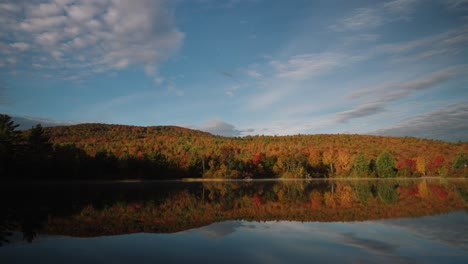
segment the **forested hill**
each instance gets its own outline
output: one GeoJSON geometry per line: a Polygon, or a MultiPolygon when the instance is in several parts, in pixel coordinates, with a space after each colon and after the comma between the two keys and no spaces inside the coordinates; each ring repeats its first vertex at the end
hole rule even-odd
{"type": "Polygon", "coordinates": [[[44,128],[44,133],[57,150],[78,151],[73,155],[75,164],[70,167],[78,169],[88,161],[99,171],[99,177],[154,178],[170,178],[193,177],[218,178],[275,178],[279,177],[294,178],[323,177],[372,177],[419,176],[426,175],[461,176],[466,173],[464,167],[467,161],[468,143],[455,143],[407,137],[400,138],[381,136],[340,134],[334,135],[257,136],[251,136],[232,138],[217,136],[204,132],[173,126],[138,127],[134,126],[95,124],[80,124],[78,125],[44,128]]]}

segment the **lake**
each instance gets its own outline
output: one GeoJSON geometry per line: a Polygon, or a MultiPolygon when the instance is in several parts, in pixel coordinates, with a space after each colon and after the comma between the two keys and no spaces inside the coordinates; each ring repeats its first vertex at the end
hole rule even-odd
{"type": "Polygon", "coordinates": [[[163,182],[93,182],[13,183],[1,185],[2,213],[0,219],[0,263],[208,263],[301,263],[324,262],[369,263],[468,263],[468,181],[464,179],[384,179],[378,180],[249,181],[163,182]]]}

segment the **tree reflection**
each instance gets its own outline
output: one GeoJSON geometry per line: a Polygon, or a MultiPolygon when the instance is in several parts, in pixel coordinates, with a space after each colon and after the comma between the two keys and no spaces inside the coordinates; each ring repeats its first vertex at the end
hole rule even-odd
{"type": "Polygon", "coordinates": [[[468,184],[464,181],[453,183],[447,181],[443,183],[417,180],[405,181],[386,180],[364,181],[280,181],[258,182],[205,182],[201,183],[162,185],[155,186],[135,185],[127,191],[125,186],[108,186],[90,187],[87,194],[83,188],[74,192],[61,187],[60,200],[56,198],[59,193],[48,190],[33,194],[41,201],[29,200],[30,203],[4,204],[5,212],[11,212],[0,217],[0,242],[7,242],[12,230],[21,231],[26,241],[32,241],[38,233],[56,234],[86,237],[141,232],[174,232],[202,226],[219,221],[240,219],[256,221],[288,220],[293,221],[359,221],[400,217],[413,217],[468,209],[466,192],[468,184]]]}

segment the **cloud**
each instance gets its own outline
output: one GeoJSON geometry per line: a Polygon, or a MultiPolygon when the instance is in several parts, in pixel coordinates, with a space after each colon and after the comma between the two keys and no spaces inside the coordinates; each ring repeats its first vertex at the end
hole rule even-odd
{"type": "Polygon", "coordinates": [[[225,90],[226,95],[230,96],[228,97],[232,97],[234,96],[236,91],[241,87],[238,86],[232,86],[225,90]]]}
{"type": "Polygon", "coordinates": [[[249,70],[247,69],[242,71],[244,72],[244,73],[251,77],[256,78],[261,78],[263,77],[262,74],[261,74],[257,71],[253,70],[249,70]]]}
{"type": "Polygon", "coordinates": [[[417,221],[411,218],[386,219],[377,221],[375,222],[387,226],[394,227],[402,230],[403,232],[417,235],[427,239],[462,248],[468,248],[468,241],[465,234],[459,231],[464,229],[466,221],[468,221],[468,213],[465,211],[456,211],[444,214],[427,216],[418,218],[417,221]]]}
{"type": "Polygon", "coordinates": [[[12,116],[12,120],[13,120],[15,124],[19,124],[18,129],[21,130],[26,130],[31,128],[38,124],[40,124],[44,127],[49,127],[60,126],[71,125],[76,124],[76,123],[68,121],[64,121],[56,120],[45,118],[38,117],[16,116],[12,116]]]}
{"type": "Polygon", "coordinates": [[[5,104],[9,101],[8,100],[7,97],[5,93],[7,89],[7,87],[6,83],[2,80],[0,78],[0,105],[5,104]]]}
{"type": "Polygon", "coordinates": [[[214,223],[210,225],[206,226],[194,230],[184,231],[187,232],[194,232],[199,233],[209,238],[221,238],[234,233],[236,232],[238,228],[244,226],[244,223],[240,221],[226,221],[224,222],[214,223]]]}
{"type": "Polygon", "coordinates": [[[373,103],[375,104],[369,104],[363,105],[351,110],[340,112],[336,114],[337,121],[343,123],[355,118],[358,118],[373,115],[385,111],[385,109],[383,105],[378,103],[373,103]]]}
{"type": "Polygon", "coordinates": [[[340,20],[338,23],[331,26],[330,27],[332,30],[337,31],[358,30],[378,27],[382,24],[383,20],[378,10],[371,8],[358,8],[350,15],[340,20]]]}
{"type": "Polygon", "coordinates": [[[168,88],[168,92],[172,94],[176,94],[174,95],[181,97],[185,95],[184,91],[178,88],[177,87],[175,84],[171,83],[172,84],[169,84],[168,88]]]}
{"type": "Polygon", "coordinates": [[[466,74],[468,70],[468,65],[463,64],[436,71],[414,80],[403,82],[393,82],[384,84],[374,87],[357,90],[353,91],[349,97],[347,98],[352,99],[377,95],[377,97],[372,99],[375,102],[386,103],[398,100],[408,96],[415,91],[427,89],[457,76],[466,74]]]}
{"type": "Polygon", "coordinates": [[[202,125],[199,129],[206,132],[217,135],[225,136],[230,137],[241,136],[241,135],[243,131],[235,128],[236,127],[232,125],[220,120],[215,119],[208,122],[202,125]]]}
{"type": "Polygon", "coordinates": [[[362,248],[375,253],[387,255],[388,254],[393,255],[396,251],[398,247],[397,245],[393,245],[382,241],[372,239],[362,238],[357,237],[354,233],[350,232],[347,232],[342,234],[343,243],[347,245],[362,248]]]}
{"type": "Polygon", "coordinates": [[[293,80],[305,80],[317,75],[325,73],[342,66],[344,66],[352,62],[362,59],[361,57],[357,56],[349,55],[342,53],[327,52],[325,53],[303,54],[290,57],[287,61],[271,60],[270,64],[276,71],[276,76],[280,78],[285,78],[293,80]]]}
{"type": "Polygon", "coordinates": [[[16,42],[11,44],[10,45],[10,46],[20,51],[25,51],[29,49],[30,45],[26,43],[22,42],[16,42]]]}
{"type": "Polygon", "coordinates": [[[393,0],[395,1],[390,1],[383,4],[383,9],[391,13],[402,15],[407,15],[413,12],[417,3],[420,1],[418,0],[393,0]]]}
{"type": "Polygon", "coordinates": [[[377,130],[369,134],[372,134],[394,136],[411,136],[449,141],[468,141],[468,134],[466,133],[468,130],[468,105],[466,102],[447,107],[411,117],[400,123],[394,126],[377,130]]]}
{"type": "Polygon", "coordinates": [[[448,6],[448,7],[456,9],[464,9],[464,10],[468,9],[468,0],[446,0],[445,2],[448,6]]]}
{"type": "Polygon", "coordinates": [[[386,105],[392,102],[397,101],[410,96],[413,92],[428,89],[457,76],[466,74],[468,65],[457,65],[428,74],[418,79],[402,82],[393,82],[369,88],[357,90],[354,91],[346,98],[351,99],[360,99],[366,103],[350,110],[340,112],[335,115],[337,122],[343,123],[355,118],[359,118],[374,115],[385,111],[386,105]]]}
{"type": "Polygon", "coordinates": [[[331,25],[329,28],[335,31],[353,31],[376,28],[384,24],[394,20],[406,19],[410,19],[410,15],[413,11],[418,0],[394,0],[383,4],[365,8],[357,8],[349,15],[341,19],[335,24],[331,25]]]}
{"type": "Polygon", "coordinates": [[[132,66],[141,66],[149,76],[154,78],[158,77],[156,70],[160,64],[166,60],[178,49],[184,38],[184,34],[177,29],[170,11],[164,0],[122,0],[78,0],[74,1],[60,0],[41,0],[37,1],[9,1],[0,4],[0,43],[8,44],[0,53],[15,59],[24,66],[37,71],[37,67],[31,68],[32,64],[37,65],[49,65],[39,69],[59,70],[65,74],[83,77],[97,73],[117,71],[132,66]]]}
{"type": "Polygon", "coordinates": [[[240,82],[239,81],[235,75],[230,72],[224,71],[220,71],[221,75],[227,78],[236,82],[240,82]]]}

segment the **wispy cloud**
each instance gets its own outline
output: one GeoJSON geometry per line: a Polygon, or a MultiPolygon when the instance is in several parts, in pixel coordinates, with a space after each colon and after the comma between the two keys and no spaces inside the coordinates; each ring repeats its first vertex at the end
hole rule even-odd
{"type": "Polygon", "coordinates": [[[358,8],[350,15],[340,20],[335,24],[330,26],[331,29],[336,31],[357,30],[373,28],[380,26],[383,22],[383,18],[377,9],[369,8],[358,8]]]}
{"type": "MultiPolygon", "coordinates": [[[[126,68],[132,65],[143,66],[151,78],[158,78],[156,68],[171,55],[181,45],[184,35],[176,28],[172,17],[163,0],[154,1],[150,0],[121,1],[109,0],[42,0],[40,1],[9,1],[0,4],[1,29],[0,42],[7,43],[7,48],[0,51],[5,57],[15,59],[25,67],[33,65],[46,67],[35,67],[35,69],[46,69],[51,67],[65,75],[73,73],[78,76],[85,76],[97,73],[116,71],[126,68]],[[14,42],[7,36],[15,36],[14,42]]],[[[6,63],[7,68],[13,63],[6,63]]]]}
{"type": "Polygon", "coordinates": [[[443,82],[467,73],[468,65],[458,65],[434,72],[417,79],[401,82],[392,82],[373,87],[353,91],[347,98],[350,99],[355,99],[365,102],[352,109],[337,113],[335,117],[337,121],[342,123],[355,118],[359,118],[373,115],[384,112],[389,103],[400,100],[409,96],[414,92],[431,88],[443,82]]]}
{"type": "Polygon", "coordinates": [[[6,94],[7,86],[5,82],[1,78],[0,80],[0,105],[7,103],[8,100],[6,94]]]}
{"type": "Polygon", "coordinates": [[[332,52],[325,52],[327,53],[304,54],[292,56],[285,61],[273,60],[270,61],[270,65],[276,70],[276,77],[285,78],[295,80],[305,80],[318,75],[323,74],[332,70],[349,64],[355,61],[361,60],[362,58],[358,56],[349,55],[344,53],[332,52]]]}
{"type": "Polygon", "coordinates": [[[468,141],[468,104],[465,102],[445,108],[436,110],[423,114],[418,115],[408,118],[402,122],[394,126],[377,130],[371,133],[372,134],[396,136],[407,136],[409,135],[419,137],[451,141],[468,141]]]}
{"type": "Polygon", "coordinates": [[[255,70],[247,69],[242,71],[244,72],[244,73],[251,77],[256,78],[261,78],[263,77],[262,74],[261,74],[257,71],[255,70]]]}
{"type": "Polygon", "coordinates": [[[463,9],[465,10],[468,9],[468,0],[446,0],[446,2],[445,2],[450,8],[463,9]]]}
{"type": "Polygon", "coordinates": [[[232,86],[227,89],[226,89],[225,93],[230,97],[232,97],[236,94],[235,93],[239,88],[239,87],[237,84],[236,86],[232,86]]]}
{"type": "Polygon", "coordinates": [[[408,96],[415,91],[427,89],[432,87],[445,81],[460,75],[466,75],[468,72],[468,65],[463,64],[436,71],[426,75],[418,79],[402,82],[392,82],[373,87],[353,91],[350,96],[347,97],[350,99],[355,99],[365,97],[372,97],[373,102],[386,103],[398,100],[408,96]]]}
{"type": "Polygon", "coordinates": [[[185,92],[177,87],[175,84],[171,83],[168,86],[168,92],[171,94],[175,94],[177,96],[181,97],[185,95],[185,92]]]}
{"type": "Polygon", "coordinates": [[[418,1],[419,0],[393,0],[395,1],[386,2],[382,4],[364,8],[357,8],[349,15],[339,20],[334,24],[330,26],[330,29],[337,31],[352,31],[369,29],[373,29],[396,19],[409,19],[418,1]]]}
{"type": "Polygon", "coordinates": [[[374,103],[370,104],[367,104],[359,106],[351,110],[349,110],[337,113],[336,116],[338,122],[346,122],[352,119],[357,118],[363,117],[376,114],[385,111],[384,105],[379,103],[374,103]]]}
{"type": "Polygon", "coordinates": [[[41,124],[44,127],[63,126],[76,124],[75,122],[58,120],[54,120],[52,119],[39,117],[21,116],[12,116],[12,120],[13,120],[15,124],[19,124],[18,130],[24,130],[29,129],[37,125],[37,124],[41,124]]]}

